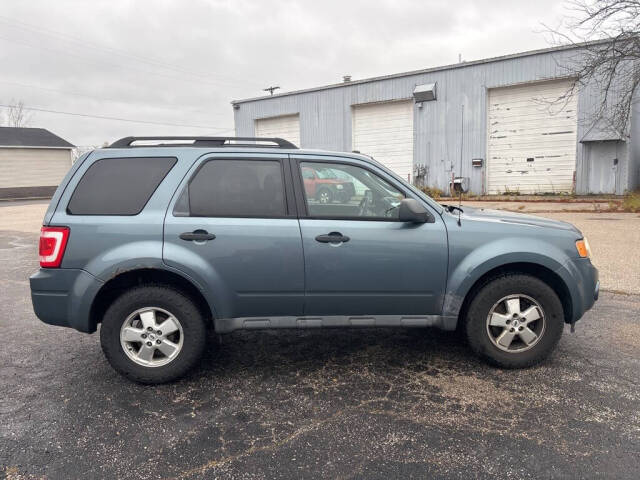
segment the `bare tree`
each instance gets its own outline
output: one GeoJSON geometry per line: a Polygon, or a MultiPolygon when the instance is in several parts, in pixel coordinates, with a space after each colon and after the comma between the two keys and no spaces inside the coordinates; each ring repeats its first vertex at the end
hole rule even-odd
{"type": "Polygon", "coordinates": [[[640,81],[640,0],[571,0],[566,3],[570,12],[559,28],[553,29],[545,26],[554,43],[569,44],[580,47],[575,57],[567,64],[561,66],[575,79],[570,90],[560,102],[574,94],[576,90],[592,82],[600,88],[602,93],[593,121],[603,121],[608,129],[613,130],[620,135],[627,135],[631,110],[640,81]]]}
{"type": "Polygon", "coordinates": [[[10,104],[7,109],[6,117],[7,125],[10,127],[25,127],[29,125],[32,119],[32,114],[25,110],[25,106],[23,101],[18,101],[12,100],[10,104]]]}

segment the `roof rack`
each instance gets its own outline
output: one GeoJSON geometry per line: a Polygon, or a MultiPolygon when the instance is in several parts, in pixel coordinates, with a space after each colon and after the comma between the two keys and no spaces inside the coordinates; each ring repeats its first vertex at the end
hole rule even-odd
{"type": "Polygon", "coordinates": [[[106,148],[127,148],[144,147],[167,146],[176,146],[185,145],[197,147],[216,147],[231,146],[235,147],[239,146],[257,148],[274,148],[295,149],[299,148],[288,141],[281,138],[239,137],[210,137],[168,136],[160,136],[138,137],[131,136],[122,138],[114,142],[106,148]],[[185,141],[185,144],[176,143],[166,144],[160,143],[153,145],[131,145],[138,141],[164,141],[185,141]],[[231,143],[233,142],[270,142],[276,145],[262,145],[255,143],[231,143]]]}

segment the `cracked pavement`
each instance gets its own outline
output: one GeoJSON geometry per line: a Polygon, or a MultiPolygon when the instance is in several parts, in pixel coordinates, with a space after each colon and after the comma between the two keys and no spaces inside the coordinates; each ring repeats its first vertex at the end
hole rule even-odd
{"type": "Polygon", "coordinates": [[[521,371],[498,370],[479,362],[454,334],[434,330],[400,329],[237,332],[224,337],[221,345],[213,334],[203,364],[180,382],[160,386],[142,386],[127,381],[112,370],[102,355],[97,336],[45,325],[33,316],[27,278],[37,267],[36,234],[3,230],[0,234],[0,285],[0,327],[3,333],[0,362],[0,478],[130,478],[134,479],[262,478],[637,478],[640,465],[640,296],[603,292],[595,308],[578,323],[575,335],[566,330],[553,356],[543,366],[521,371]]]}

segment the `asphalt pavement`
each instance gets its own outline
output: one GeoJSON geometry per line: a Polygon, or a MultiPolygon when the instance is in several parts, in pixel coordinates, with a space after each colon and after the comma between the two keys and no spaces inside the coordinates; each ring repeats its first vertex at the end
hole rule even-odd
{"type": "Polygon", "coordinates": [[[545,364],[531,369],[514,371],[495,369],[480,362],[454,334],[430,330],[328,330],[261,332],[236,332],[223,338],[221,345],[213,335],[203,364],[180,382],[159,386],[143,386],[126,381],[110,368],[100,350],[98,337],[40,323],[32,313],[27,276],[37,269],[36,232],[0,231],[0,332],[0,474],[10,479],[45,478],[56,479],[261,478],[382,478],[619,478],[638,479],[640,465],[640,296],[604,292],[593,310],[578,323],[576,334],[566,331],[556,351],[545,364]]]}

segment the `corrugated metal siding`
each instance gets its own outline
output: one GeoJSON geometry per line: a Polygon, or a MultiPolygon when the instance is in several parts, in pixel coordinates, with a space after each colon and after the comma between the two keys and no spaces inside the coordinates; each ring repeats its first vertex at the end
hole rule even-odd
{"type": "MultiPolygon", "coordinates": [[[[411,99],[415,85],[437,82],[438,100],[414,106],[414,163],[424,165],[427,170],[426,184],[443,189],[447,188],[452,173],[470,177],[472,193],[482,193],[485,189],[484,183],[486,163],[481,167],[472,167],[471,162],[474,158],[487,159],[487,109],[489,89],[518,84],[566,77],[567,71],[561,66],[575,60],[577,53],[573,50],[564,50],[502,60],[351,85],[347,84],[343,87],[261,99],[239,104],[234,112],[237,135],[254,135],[254,119],[272,116],[300,113],[301,143],[302,147],[344,151],[352,151],[352,106],[356,104],[411,99]]],[[[587,85],[580,92],[578,98],[578,140],[589,128],[600,97],[600,89],[595,85],[587,85]]],[[[588,193],[588,180],[585,171],[589,166],[581,144],[576,145],[577,193],[588,193]]],[[[628,176],[622,177],[622,186],[626,189],[628,176]]],[[[626,171],[626,160],[622,168],[626,171]]]]}
{"type": "Polygon", "coordinates": [[[628,190],[635,190],[640,188],[640,92],[637,91],[635,97],[635,101],[632,108],[631,131],[631,144],[626,147],[629,155],[629,173],[628,190]]]}
{"type": "Polygon", "coordinates": [[[569,81],[553,81],[493,89],[489,91],[489,114],[487,169],[487,192],[492,195],[514,190],[521,193],[569,192],[573,191],[573,179],[576,163],[576,146],[577,124],[576,111],[577,103],[575,95],[557,102],[572,87],[569,81]]]}
{"type": "Polygon", "coordinates": [[[11,148],[0,148],[0,188],[30,187],[37,186],[57,186],[71,167],[71,155],[70,150],[62,149],[11,148]]]}

